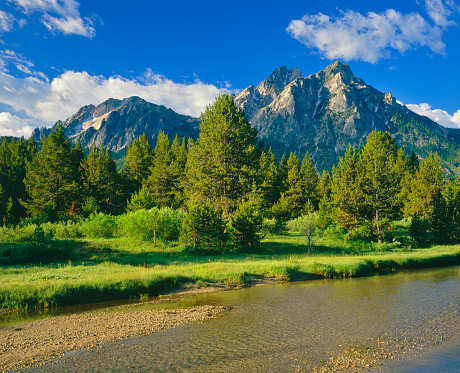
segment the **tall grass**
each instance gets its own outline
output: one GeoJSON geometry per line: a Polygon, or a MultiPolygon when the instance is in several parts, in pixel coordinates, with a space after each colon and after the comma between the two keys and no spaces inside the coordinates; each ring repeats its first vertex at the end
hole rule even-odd
{"type": "Polygon", "coordinates": [[[0,268],[0,303],[3,308],[15,309],[59,306],[95,302],[118,299],[137,298],[142,294],[151,296],[170,291],[186,283],[219,283],[231,285],[248,284],[253,276],[271,278],[283,281],[322,278],[337,278],[365,276],[378,272],[383,273],[397,269],[431,267],[435,266],[460,264],[460,249],[456,246],[436,246],[429,249],[417,249],[405,252],[399,251],[377,253],[369,252],[358,255],[352,251],[342,254],[336,246],[328,246],[323,242],[321,248],[322,252],[317,251],[311,255],[305,254],[304,238],[294,235],[287,236],[270,236],[263,240],[261,254],[230,254],[217,256],[197,257],[185,255],[182,246],[154,247],[152,243],[120,238],[100,239],[89,242],[79,241],[83,247],[79,250],[80,260],[72,263],[31,266],[12,266],[0,268]]]}

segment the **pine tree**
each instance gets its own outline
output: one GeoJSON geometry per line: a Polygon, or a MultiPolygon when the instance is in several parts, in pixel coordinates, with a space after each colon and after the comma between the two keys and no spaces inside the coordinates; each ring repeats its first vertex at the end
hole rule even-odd
{"type": "Polygon", "coordinates": [[[331,197],[332,209],[332,217],[335,223],[346,229],[353,229],[365,224],[366,220],[365,197],[362,189],[364,181],[363,179],[362,164],[360,160],[361,151],[350,146],[347,150],[343,158],[339,158],[339,163],[337,168],[334,167],[332,173],[331,197]]]}
{"type": "Polygon", "coordinates": [[[263,218],[258,205],[253,199],[248,201],[242,201],[238,206],[234,215],[230,218],[231,226],[230,234],[233,243],[238,251],[249,252],[255,252],[259,245],[261,237],[260,232],[262,228],[262,222],[263,218]]]}
{"type": "Polygon", "coordinates": [[[291,207],[292,209],[293,217],[299,216],[307,200],[305,189],[305,185],[303,175],[301,174],[299,161],[297,155],[291,152],[290,156],[287,162],[288,168],[288,173],[286,183],[287,188],[284,194],[286,199],[291,207]]]}
{"type": "Polygon", "coordinates": [[[266,210],[270,209],[276,202],[280,196],[280,192],[277,184],[278,182],[278,169],[275,156],[271,147],[267,152],[262,152],[260,159],[260,170],[258,178],[258,183],[260,191],[260,195],[262,199],[263,209],[266,210]]]}
{"type": "Polygon", "coordinates": [[[141,188],[142,182],[150,175],[150,168],[153,164],[153,151],[149,143],[145,134],[143,134],[132,142],[128,147],[125,160],[125,175],[129,185],[129,189],[131,193],[137,192],[141,188]]]}
{"type": "Polygon", "coordinates": [[[27,201],[28,195],[24,184],[24,180],[27,170],[27,165],[35,155],[37,147],[32,138],[27,141],[20,139],[11,139],[7,137],[3,137],[0,143],[0,185],[3,189],[5,201],[11,197],[12,201],[11,214],[15,220],[26,215],[26,209],[20,204],[19,200],[27,201]]]}
{"type": "Polygon", "coordinates": [[[81,206],[82,194],[82,181],[79,164],[75,163],[76,154],[65,134],[60,124],[41,144],[41,152],[36,154],[27,167],[27,172],[24,180],[25,188],[29,195],[29,200],[21,202],[27,209],[30,214],[41,214],[45,213],[50,217],[55,218],[56,213],[64,214],[71,206],[73,202],[81,206]]]}
{"type": "Polygon", "coordinates": [[[411,182],[409,195],[404,207],[404,212],[406,216],[420,215],[430,217],[433,212],[434,199],[444,188],[444,178],[439,157],[434,153],[430,153],[429,157],[421,162],[415,177],[411,182]]]}
{"type": "Polygon", "coordinates": [[[85,192],[87,197],[94,197],[102,213],[109,214],[116,214],[122,212],[124,203],[121,191],[122,185],[120,177],[117,171],[115,163],[110,155],[109,151],[102,146],[99,150],[94,144],[87,158],[82,164],[84,179],[85,192]]]}
{"type": "Polygon", "coordinates": [[[318,187],[318,194],[320,199],[329,197],[331,193],[331,185],[332,181],[330,173],[326,170],[323,170],[323,172],[320,179],[319,178],[318,187]]]}
{"type": "Polygon", "coordinates": [[[366,218],[370,223],[380,243],[384,238],[384,232],[389,226],[390,221],[394,220],[400,212],[400,207],[397,202],[401,179],[395,168],[398,149],[394,141],[389,132],[381,132],[374,131],[368,135],[366,144],[361,155],[361,172],[363,173],[360,178],[363,182],[362,186],[367,214],[366,218]]]}
{"type": "Polygon", "coordinates": [[[311,201],[311,202],[316,210],[318,208],[319,200],[319,191],[318,193],[319,178],[315,168],[312,159],[307,151],[302,162],[301,169],[301,174],[304,180],[306,198],[311,201]]]}
{"type": "Polygon", "coordinates": [[[205,202],[192,202],[188,207],[188,212],[186,217],[183,221],[182,234],[181,232],[182,240],[187,242],[196,248],[201,247],[208,251],[224,251],[226,246],[227,238],[225,231],[225,221],[222,216],[222,212],[220,209],[216,209],[211,202],[207,201],[205,202]]]}
{"type": "Polygon", "coordinates": [[[171,148],[171,144],[168,135],[163,132],[159,132],[157,139],[157,143],[154,151],[153,164],[151,168],[149,177],[145,180],[143,185],[153,197],[155,204],[161,207],[179,207],[182,202],[182,195],[180,178],[182,174],[180,167],[180,163],[176,162],[174,154],[171,148]]]}
{"type": "Polygon", "coordinates": [[[278,166],[278,172],[277,183],[278,189],[280,194],[286,192],[287,188],[286,180],[287,180],[289,171],[288,162],[286,156],[283,154],[278,166]]]}
{"type": "Polygon", "coordinates": [[[238,202],[245,196],[252,192],[259,166],[260,152],[257,139],[257,130],[252,128],[244,112],[237,108],[231,95],[224,94],[218,96],[215,102],[207,107],[205,112],[201,116],[200,135],[187,160],[187,194],[189,198],[194,196],[204,201],[208,200],[228,213],[235,211],[238,202]]]}

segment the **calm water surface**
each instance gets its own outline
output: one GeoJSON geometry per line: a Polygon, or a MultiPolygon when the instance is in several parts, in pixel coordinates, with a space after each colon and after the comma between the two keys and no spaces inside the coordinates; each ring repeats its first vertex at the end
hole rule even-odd
{"type": "Polygon", "coordinates": [[[310,371],[329,364],[340,356],[363,357],[369,364],[368,371],[401,372],[460,372],[460,267],[404,272],[358,279],[313,281],[262,286],[245,289],[187,296],[167,307],[186,307],[194,305],[210,304],[230,306],[231,310],[222,313],[215,319],[191,323],[143,337],[126,339],[97,348],[71,352],[47,365],[26,371],[67,372],[275,372],[310,371]],[[371,363],[372,355],[380,356],[393,350],[383,365],[371,363]]]}

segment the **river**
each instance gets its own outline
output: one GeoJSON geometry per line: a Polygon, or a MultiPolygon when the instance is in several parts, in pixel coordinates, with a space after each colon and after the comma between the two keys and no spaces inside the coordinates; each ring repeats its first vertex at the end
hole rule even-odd
{"type": "Polygon", "coordinates": [[[209,304],[229,306],[231,310],[221,313],[216,319],[190,323],[147,336],[126,339],[94,348],[71,352],[40,367],[27,369],[27,372],[268,372],[290,372],[299,371],[312,372],[353,371],[388,372],[460,372],[460,266],[444,268],[406,271],[380,276],[340,280],[326,280],[286,283],[248,288],[239,290],[189,295],[162,306],[173,308],[209,304]]]}

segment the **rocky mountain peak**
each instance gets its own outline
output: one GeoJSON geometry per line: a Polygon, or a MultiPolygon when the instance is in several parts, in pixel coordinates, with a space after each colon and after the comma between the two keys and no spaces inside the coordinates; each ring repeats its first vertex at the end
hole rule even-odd
{"type": "Polygon", "coordinates": [[[286,86],[294,80],[298,78],[303,76],[299,69],[295,67],[292,69],[287,69],[287,66],[282,66],[277,68],[264,80],[257,86],[256,90],[259,97],[262,102],[260,103],[264,106],[270,103],[284,90],[286,86]]]}
{"type": "Polygon", "coordinates": [[[335,61],[330,65],[323,70],[313,75],[322,80],[323,84],[325,84],[336,87],[340,85],[348,85],[352,83],[355,79],[354,75],[349,66],[339,61],[335,61]]]}
{"type": "Polygon", "coordinates": [[[111,98],[97,106],[93,113],[93,118],[97,118],[102,116],[118,108],[122,102],[122,101],[115,99],[111,98]]]}

